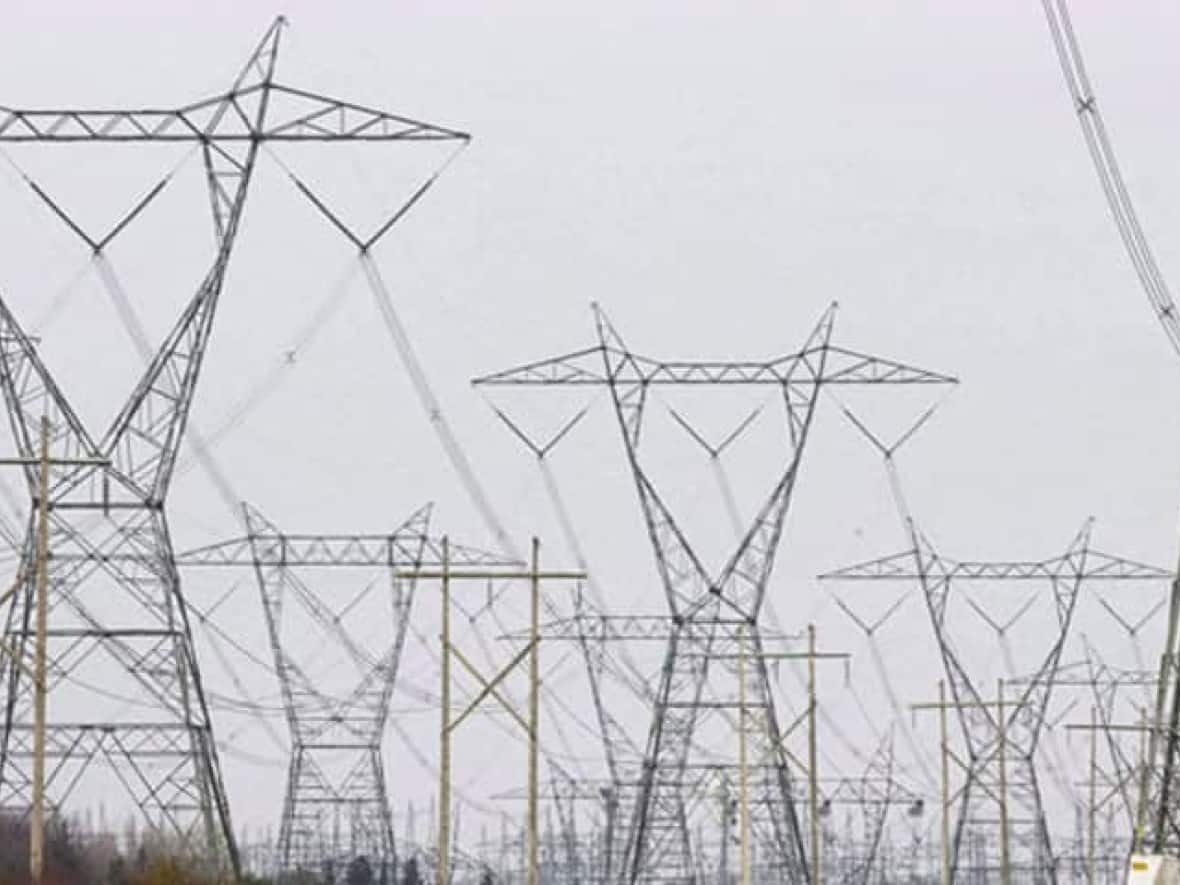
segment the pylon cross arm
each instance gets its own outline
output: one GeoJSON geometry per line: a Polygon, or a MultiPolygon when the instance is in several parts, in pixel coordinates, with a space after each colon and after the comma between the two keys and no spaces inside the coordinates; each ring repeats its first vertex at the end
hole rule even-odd
{"type": "Polygon", "coordinates": [[[270,141],[469,141],[468,133],[280,84],[265,82],[176,108],[141,109],[24,109],[0,107],[0,142],[189,142],[207,145],[220,143],[270,141]],[[260,127],[252,118],[251,109],[263,96],[275,105],[274,112],[260,127]]]}

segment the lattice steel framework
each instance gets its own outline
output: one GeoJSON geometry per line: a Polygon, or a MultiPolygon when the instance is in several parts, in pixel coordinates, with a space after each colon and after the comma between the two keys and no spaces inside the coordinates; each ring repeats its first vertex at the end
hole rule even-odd
{"type": "MultiPolygon", "coordinates": [[[[284,22],[281,18],[270,27],[227,92],[177,108],[138,110],[17,109],[0,106],[0,143],[192,143],[202,154],[216,237],[214,255],[205,276],[118,415],[101,436],[91,436],[4,300],[0,298],[0,384],[17,446],[25,458],[35,455],[36,423],[43,414],[51,420],[54,457],[110,459],[110,466],[58,467],[52,475],[49,662],[52,711],[72,709],[79,718],[50,720],[47,798],[58,809],[100,762],[120,781],[152,827],[237,870],[238,861],[209,713],[171,546],[165,502],[259,151],[267,142],[466,141],[466,134],[275,83],[274,74],[284,22]],[[78,677],[83,663],[88,673],[102,672],[103,687],[78,677]]],[[[5,663],[4,725],[0,734],[0,806],[24,812],[30,804],[31,686],[17,665],[5,663]]],[[[22,655],[28,644],[33,603],[33,531],[30,525],[23,554],[24,587],[7,612],[4,639],[22,655]]],[[[98,253],[143,207],[143,200],[102,243],[91,243],[98,253]]],[[[37,495],[32,468],[25,471],[31,495],[37,495]]],[[[82,230],[57,206],[53,207],[77,232],[82,230]]]]}
{"type": "MultiPolygon", "coordinates": [[[[393,532],[385,534],[284,534],[255,509],[243,506],[248,535],[180,554],[178,565],[251,567],[257,579],[292,744],[277,850],[278,871],[284,876],[329,875],[332,881],[343,881],[350,863],[363,856],[381,876],[392,877],[398,866],[381,748],[413,601],[415,581],[394,574],[443,564],[441,540],[428,535],[431,507],[422,507],[393,532]],[[358,635],[358,626],[371,632],[375,606],[364,602],[371,593],[382,594],[372,583],[341,596],[342,587],[314,589],[307,583],[307,573],[330,579],[340,568],[388,572],[388,631],[377,640],[378,648],[358,635]],[[356,681],[330,686],[310,675],[308,661],[328,644],[338,646],[354,669],[356,681]],[[293,607],[304,619],[296,622],[291,617],[293,607]]],[[[489,566],[516,564],[498,556],[450,543],[450,565],[489,566]]]]}
{"type": "Polygon", "coordinates": [[[737,643],[743,631],[752,672],[747,699],[748,723],[752,739],[750,791],[758,853],[777,881],[807,881],[808,875],[786,757],[779,742],[780,732],[758,622],[803,452],[821,389],[828,385],[894,384],[930,385],[954,382],[950,377],[837,347],[831,343],[835,305],[825,313],[799,352],[766,361],[663,361],[632,352],[596,305],[597,343],[594,347],[482,377],[476,385],[602,385],[609,389],[667,601],[672,625],[646,743],[640,785],[630,806],[620,810],[630,820],[619,880],[626,882],[691,882],[696,876],[687,815],[686,787],[696,769],[694,735],[709,714],[732,714],[737,675],[737,643]],[[781,390],[789,439],[773,485],[738,544],[718,573],[707,570],[652,481],[640,443],[648,390],[662,385],[691,387],[766,386],[781,390]]]}
{"type": "Polygon", "coordinates": [[[905,882],[900,869],[883,869],[882,845],[890,836],[887,825],[891,807],[902,807],[911,818],[920,818],[925,810],[924,799],[895,778],[893,732],[889,731],[882,738],[876,750],[870,758],[862,776],[821,781],[825,814],[832,817],[844,809],[846,813],[844,833],[834,838],[824,859],[825,880],[853,885],[866,885],[889,880],[893,875],[905,882]]]}
{"type": "Polygon", "coordinates": [[[965,743],[964,781],[957,795],[958,809],[953,840],[952,881],[974,881],[998,874],[999,853],[990,851],[983,858],[968,849],[977,842],[999,845],[999,764],[1002,750],[1007,782],[1005,802],[1013,809],[1009,814],[1010,870],[1016,882],[1058,883],[1058,872],[1034,760],[1077,598],[1084,581],[1167,581],[1171,575],[1155,567],[1098,552],[1090,547],[1092,522],[1088,521],[1061,556],[1035,561],[957,561],[938,554],[924,535],[911,525],[912,548],[901,553],[847,567],[821,576],[825,580],[918,582],[923,591],[965,743]],[[1057,630],[1047,638],[1047,648],[1035,672],[1012,686],[1017,694],[1006,701],[1002,721],[990,688],[979,685],[960,651],[968,642],[951,628],[946,615],[953,586],[975,581],[987,586],[1010,582],[1037,582],[1051,591],[1057,630]]]}

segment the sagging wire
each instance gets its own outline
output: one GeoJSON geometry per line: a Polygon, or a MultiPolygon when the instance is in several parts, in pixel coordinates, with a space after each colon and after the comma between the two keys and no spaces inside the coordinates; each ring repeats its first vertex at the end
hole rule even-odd
{"type": "MultiPolygon", "coordinates": [[[[888,482],[894,505],[906,536],[906,543],[912,543],[910,529],[913,524],[912,514],[906,498],[894,455],[898,449],[912,438],[942,407],[953,391],[948,391],[925,411],[891,444],[886,444],[841,400],[829,386],[825,391],[832,399],[845,417],[883,457],[888,482]]],[[[909,712],[901,701],[873,629],[865,629],[867,625],[837,598],[837,605],[856,622],[862,626],[878,676],[892,709],[894,720],[900,728],[904,739],[923,777],[932,788],[937,788],[937,780],[934,775],[935,764],[924,745],[917,738],[911,725],[909,712]]],[[[892,614],[892,610],[886,613],[886,619],[892,614]]]]}
{"type": "Polygon", "coordinates": [[[1121,240],[1142,287],[1176,354],[1180,357],[1180,319],[1169,289],[1143,231],[1117,160],[1085,66],[1079,43],[1072,25],[1066,0],[1041,0],[1058,60],[1098,179],[1121,240]]]}
{"type": "MultiPolygon", "coordinates": [[[[358,235],[312,191],[274,151],[266,146],[267,153],[286,174],[294,185],[334,227],[358,248],[358,259],[374,296],[383,322],[432,426],[465,491],[502,551],[521,562],[523,557],[509,535],[472,467],[471,462],[448,421],[395,307],[391,296],[370,253],[371,247],[393,228],[395,223],[403,218],[466,147],[464,142],[448,154],[443,162],[376,232],[365,240],[358,235]]],[[[487,662],[494,660],[482,634],[476,630],[477,641],[487,662]]],[[[475,615],[489,611],[501,632],[507,632],[489,603],[475,615]]],[[[506,591],[504,586],[493,599],[506,591]]],[[[552,606],[546,598],[546,607],[552,606]]]]}

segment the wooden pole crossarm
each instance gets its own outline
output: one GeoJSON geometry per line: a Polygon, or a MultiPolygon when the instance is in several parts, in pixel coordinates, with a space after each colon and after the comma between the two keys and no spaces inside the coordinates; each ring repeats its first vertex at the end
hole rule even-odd
{"type": "MultiPolygon", "coordinates": [[[[806,652],[785,652],[779,653],[771,652],[748,656],[763,660],[808,659],[849,659],[853,656],[849,653],[817,653],[813,655],[806,652]]],[[[701,653],[692,655],[686,655],[685,657],[694,658],[698,657],[713,660],[740,660],[742,656],[736,653],[717,654],[713,653],[701,653]]]]}
{"type": "Polygon", "coordinates": [[[390,571],[395,579],[440,580],[442,597],[441,674],[439,796],[439,845],[435,879],[437,885],[451,885],[450,827],[451,779],[451,735],[489,696],[494,697],[525,732],[528,744],[525,885],[540,885],[539,797],[540,697],[540,605],[542,581],[581,581],[589,578],[585,570],[541,570],[539,562],[540,541],[534,536],[531,547],[531,560],[529,569],[479,568],[451,569],[449,541],[445,536],[442,540],[442,566],[427,568],[395,568],[390,571]],[[530,595],[530,622],[528,640],[507,665],[488,681],[451,640],[451,582],[457,580],[527,581],[530,595]],[[450,659],[452,654],[483,688],[453,721],[450,708],[451,686],[450,659]],[[516,668],[528,660],[529,686],[527,719],[497,689],[516,668]]]}
{"type": "Polygon", "coordinates": [[[1067,731],[1103,731],[1126,732],[1136,732],[1143,733],[1155,731],[1162,732],[1169,732],[1173,730],[1168,726],[1162,726],[1145,723],[1136,725],[1132,724],[1098,724],[1094,725],[1084,724],[1066,724],[1067,731]]]}
{"type": "Polygon", "coordinates": [[[910,708],[914,711],[944,709],[977,709],[1004,706],[1006,707],[1018,703],[1010,700],[1008,701],[951,702],[924,702],[911,704],[910,708]]]}
{"type": "MultiPolygon", "coordinates": [[[[994,801],[998,803],[1000,798],[998,793],[985,781],[981,779],[976,779],[973,784],[994,801]]],[[[966,784],[956,790],[952,795],[952,802],[957,801],[960,796],[965,792],[966,784]]]]}
{"type": "MultiPolygon", "coordinates": [[[[109,458],[95,458],[52,458],[48,459],[49,464],[56,466],[110,466],[113,461],[109,458]]],[[[41,458],[0,458],[0,466],[37,466],[41,464],[41,458]]]]}
{"type": "Polygon", "coordinates": [[[543,580],[580,581],[589,579],[586,571],[561,571],[543,572],[521,571],[509,572],[493,570],[463,569],[449,570],[433,568],[427,569],[412,569],[394,568],[389,573],[395,578],[413,580],[496,580],[543,580]]]}
{"type": "Polygon", "coordinates": [[[527,733],[529,729],[528,724],[512,705],[495,689],[527,656],[532,651],[532,643],[528,643],[489,683],[455,645],[451,644],[449,648],[459,661],[483,687],[481,691],[449,726],[449,730],[453,732],[489,695],[495,698],[513,717],[527,733]]]}
{"type": "Polygon", "coordinates": [[[787,761],[795,765],[798,769],[800,773],[805,773],[807,769],[803,761],[796,756],[790,749],[782,745],[778,745],[777,750],[782,753],[787,761]]]}
{"type": "Polygon", "coordinates": [[[810,711],[810,706],[799,713],[789,726],[783,731],[780,739],[776,743],[782,743],[800,726],[806,721],[810,711]]]}
{"type": "Polygon", "coordinates": [[[949,759],[955,763],[963,773],[969,774],[972,772],[973,768],[969,760],[965,760],[961,757],[953,750],[948,747],[947,754],[949,759]]]}
{"type": "Polygon", "coordinates": [[[7,657],[12,660],[29,679],[36,685],[38,681],[35,673],[21,655],[7,642],[0,641],[0,657],[7,657]]]}
{"type": "Polygon", "coordinates": [[[0,596],[0,607],[4,604],[17,593],[25,579],[25,575],[23,571],[19,571],[11,587],[0,596]]]}

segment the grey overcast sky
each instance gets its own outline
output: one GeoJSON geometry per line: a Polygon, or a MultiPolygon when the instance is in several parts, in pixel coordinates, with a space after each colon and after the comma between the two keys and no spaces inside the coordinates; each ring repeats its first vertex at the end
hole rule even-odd
{"type": "MultiPolygon", "coordinates": [[[[1117,242],[1062,82],[1039,2],[526,3],[230,2],[1,2],[0,106],[174,105],[224,89],[274,14],[290,17],[278,73],[281,81],[470,131],[475,140],[375,255],[427,373],[498,512],[516,538],[543,535],[550,559],[570,562],[536,465],[467,382],[475,375],[594,343],[590,302],[601,302],[631,346],[655,356],[760,357],[794,350],[829,302],[838,301],[837,343],[957,375],[963,382],[898,458],[912,512],[941,550],[961,558],[1047,557],[1062,551],[1087,515],[1097,517],[1096,547],[1165,566],[1175,560],[1180,499],[1180,370],[1117,242]]],[[[488,546],[492,538],[447,462],[390,343],[351,250],[291,188],[274,156],[265,155],[214,333],[193,422],[212,428],[294,347],[280,385],[215,447],[236,493],[291,530],[384,530],[432,499],[439,529],[488,546]],[[335,286],[345,293],[310,346],[296,349],[299,331],[335,286]]],[[[860,704],[882,723],[892,715],[863,638],[813,578],[837,565],[899,550],[904,543],[880,461],[827,399],[807,455],[770,596],[788,630],[818,620],[824,643],[854,652],[852,689],[829,673],[828,726],[867,751],[874,739],[860,704]]],[[[47,358],[96,424],[114,412],[138,362],[81,244],[38,205],[6,162],[0,168],[0,294],[43,339],[47,358]],[[63,290],[67,305],[36,325],[63,290]]],[[[1170,3],[1076,1],[1075,23],[1132,192],[1166,274],[1179,269],[1180,181],[1174,162],[1180,138],[1172,85],[1180,79],[1180,9],[1170,3]]],[[[107,154],[11,148],[9,158],[101,227],[175,164],[194,191],[115,245],[111,257],[156,341],[196,283],[209,234],[196,161],[178,154],[102,167],[107,154]]],[[[659,613],[664,602],[606,399],[542,391],[497,401],[541,435],[588,401],[592,411],[552,458],[591,564],[614,609],[659,613]]],[[[438,161],[399,149],[275,153],[360,218],[376,218],[438,161]]],[[[215,709],[235,822],[259,829],[277,821],[285,761],[253,717],[215,709]]],[[[907,703],[933,692],[936,658],[926,610],[913,594],[880,637],[892,677],[907,703]]],[[[402,692],[395,703],[426,764],[391,736],[386,759],[400,834],[407,802],[429,803],[436,717],[402,692]]],[[[669,436],[666,480],[717,557],[729,532],[706,462],[669,436]]],[[[178,548],[214,541],[239,530],[203,471],[180,477],[170,506],[178,548]]],[[[489,763],[522,750],[484,721],[459,762],[466,791],[481,801],[516,784],[518,769],[489,763]]],[[[227,629],[266,653],[256,593],[245,574],[193,576],[189,594],[211,600],[234,578],[245,586],[223,610],[227,629]]],[[[1079,659],[1081,632],[1101,642],[1112,662],[1134,666],[1135,650],[1115,621],[1090,600],[1082,602],[1067,660],[1079,659]]],[[[729,467],[748,518],[774,464],[738,449],[729,467]]],[[[554,685],[587,717],[590,703],[576,661],[553,649],[554,685]]],[[[930,402],[884,392],[869,409],[881,428],[902,426],[930,402]]],[[[594,736],[570,724],[567,745],[549,731],[546,744],[596,769],[594,736]]],[[[962,613],[984,677],[1000,676],[994,637],[962,613]]],[[[411,636],[402,671],[423,687],[438,679],[428,650],[411,636]]],[[[901,590],[837,590],[867,616],[883,610],[901,590]]],[[[238,689],[198,635],[212,690],[232,697],[238,689]]],[[[1043,630],[1013,640],[1021,673],[1043,654],[1043,630]]],[[[273,677],[237,659],[252,694],[275,699],[273,677]]],[[[834,771],[856,772],[856,754],[834,739],[827,754],[834,771]]],[[[743,411],[723,404],[707,413],[719,438],[743,411]]],[[[438,609],[423,595],[417,624],[433,637],[438,609]]],[[[1120,602],[1129,619],[1155,601],[1130,594],[1120,602]]],[[[1140,650],[1152,661],[1160,632],[1147,627],[1140,650]]],[[[783,677],[783,705],[798,705],[798,684],[783,677]]],[[[627,722],[641,742],[648,722],[632,709],[627,722]]],[[[499,615],[518,622],[524,608],[506,600],[499,615]]],[[[1024,596],[994,602],[1010,614],[1024,596]]]]}

